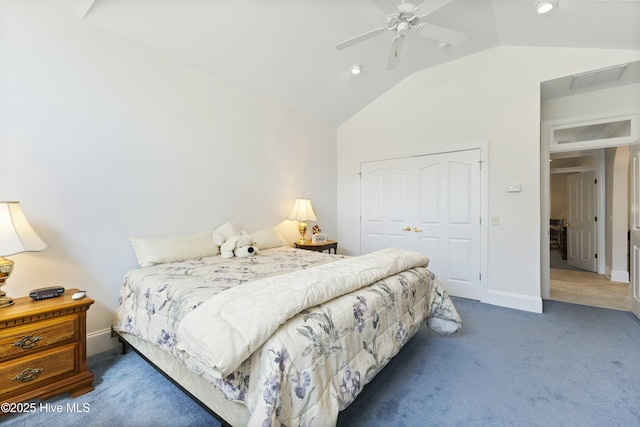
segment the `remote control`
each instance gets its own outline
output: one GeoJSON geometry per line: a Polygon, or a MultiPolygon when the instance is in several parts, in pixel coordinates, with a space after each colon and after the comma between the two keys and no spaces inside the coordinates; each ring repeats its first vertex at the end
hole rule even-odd
{"type": "Polygon", "coordinates": [[[77,300],[81,299],[85,297],[86,291],[82,290],[73,294],[72,297],[73,300],[77,300]]]}

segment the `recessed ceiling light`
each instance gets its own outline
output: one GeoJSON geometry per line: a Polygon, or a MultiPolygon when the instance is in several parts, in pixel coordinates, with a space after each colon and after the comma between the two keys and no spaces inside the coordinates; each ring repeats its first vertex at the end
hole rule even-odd
{"type": "Polygon", "coordinates": [[[537,11],[537,13],[542,14],[546,13],[552,10],[555,6],[557,2],[555,1],[536,1],[535,3],[535,7],[537,11]]]}
{"type": "Polygon", "coordinates": [[[353,64],[350,68],[350,73],[355,76],[361,74],[362,70],[362,68],[361,64],[355,63],[357,64],[353,64]]]}

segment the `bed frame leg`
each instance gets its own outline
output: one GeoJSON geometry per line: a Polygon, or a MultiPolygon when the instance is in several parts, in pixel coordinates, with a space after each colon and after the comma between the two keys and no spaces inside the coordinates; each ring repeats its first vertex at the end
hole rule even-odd
{"type": "Polygon", "coordinates": [[[128,343],[119,336],[121,335],[117,334],[112,328],[111,332],[111,336],[112,338],[117,337],[119,342],[121,343],[122,347],[121,353],[122,355],[126,355],[128,351],[128,343]]]}

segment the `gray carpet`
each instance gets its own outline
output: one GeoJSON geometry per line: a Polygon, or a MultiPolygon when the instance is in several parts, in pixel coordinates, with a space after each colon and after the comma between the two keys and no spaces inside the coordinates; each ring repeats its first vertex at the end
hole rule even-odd
{"type": "MultiPolygon", "coordinates": [[[[545,303],[545,313],[541,315],[502,308],[462,299],[454,300],[465,322],[463,329],[454,336],[438,336],[424,327],[340,416],[338,425],[342,427],[375,426],[623,426],[640,425],[640,322],[630,313],[550,301],[545,303]]],[[[94,391],[72,400],[64,396],[48,400],[53,405],[64,405],[63,413],[55,414],[39,411],[29,414],[15,414],[0,419],[3,426],[211,426],[219,425],[211,416],[132,352],[123,357],[115,353],[90,358],[90,365],[96,378],[94,391]],[[67,403],[89,410],[83,413],[66,412],[67,403]]]]}

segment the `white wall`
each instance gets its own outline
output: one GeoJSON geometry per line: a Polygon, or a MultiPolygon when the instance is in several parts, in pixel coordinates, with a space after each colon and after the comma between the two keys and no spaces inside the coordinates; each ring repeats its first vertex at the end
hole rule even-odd
{"type": "Polygon", "coordinates": [[[277,225],[295,242],[297,231],[295,223],[283,222],[297,197],[311,197],[320,227],[332,237],[336,236],[336,129],[313,120],[216,79],[195,69],[91,26],[79,19],[39,2],[0,2],[0,140],[3,164],[0,170],[0,200],[20,200],[29,221],[50,248],[40,253],[26,253],[11,257],[17,264],[5,290],[13,297],[25,296],[31,288],[53,285],[85,289],[96,302],[88,313],[89,353],[101,350],[118,301],[118,293],[124,273],[135,266],[135,256],[127,241],[129,236],[172,236],[199,232],[234,219],[249,232],[277,225]]]}
{"type": "Polygon", "coordinates": [[[576,119],[590,118],[604,114],[618,113],[622,112],[637,111],[640,107],[640,84],[632,84],[573,95],[550,99],[543,102],[541,108],[541,120],[576,119]]]}
{"type": "Polygon", "coordinates": [[[487,291],[482,300],[491,303],[534,311],[541,311],[540,286],[540,83],[547,80],[639,59],[640,51],[511,47],[500,47],[413,74],[338,128],[338,237],[342,248],[353,255],[359,252],[359,212],[352,200],[359,200],[359,162],[450,149],[479,140],[488,140],[488,213],[500,216],[500,225],[489,226],[487,291]],[[506,193],[506,187],[511,184],[522,184],[521,193],[506,193]]]}
{"type": "Polygon", "coordinates": [[[606,149],[606,207],[605,223],[606,231],[605,273],[612,281],[629,282],[628,249],[628,214],[629,210],[628,185],[630,151],[628,146],[619,147],[606,149]]]}
{"type": "Polygon", "coordinates": [[[566,222],[567,216],[566,191],[567,179],[566,181],[567,174],[561,173],[551,174],[550,179],[550,218],[559,219],[564,219],[566,222]]]}

